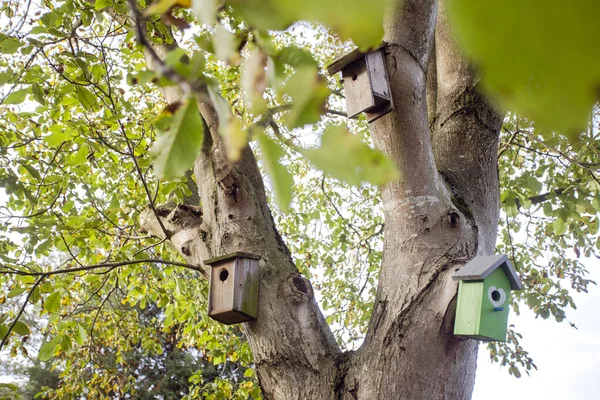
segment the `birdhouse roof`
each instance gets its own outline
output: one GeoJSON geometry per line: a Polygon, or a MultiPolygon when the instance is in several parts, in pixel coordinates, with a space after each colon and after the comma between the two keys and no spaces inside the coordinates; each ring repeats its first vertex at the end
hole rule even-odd
{"type": "Polygon", "coordinates": [[[220,263],[236,258],[248,258],[253,259],[260,260],[261,256],[250,253],[242,252],[235,252],[231,253],[203,261],[203,265],[211,265],[220,263]]]}
{"type": "Polygon", "coordinates": [[[506,255],[494,255],[490,256],[477,256],[469,262],[453,275],[453,280],[465,280],[469,281],[474,280],[483,280],[499,267],[502,267],[510,282],[512,290],[519,290],[523,288],[522,284],[512,264],[506,255]]]}
{"type": "Polygon", "coordinates": [[[360,51],[358,48],[343,56],[337,59],[328,66],[327,67],[328,74],[332,76],[343,69],[343,68],[367,54],[375,51],[385,46],[385,43],[383,43],[378,47],[374,48],[365,52],[360,51]]]}

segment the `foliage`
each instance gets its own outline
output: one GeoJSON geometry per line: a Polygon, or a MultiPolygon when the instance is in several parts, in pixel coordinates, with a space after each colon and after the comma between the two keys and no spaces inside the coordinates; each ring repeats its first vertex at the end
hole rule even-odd
{"type": "Polygon", "coordinates": [[[595,17],[600,11],[598,1],[585,0],[567,4],[561,1],[524,1],[515,0],[500,2],[481,0],[454,0],[450,3],[455,22],[454,27],[463,44],[467,54],[475,60],[483,74],[485,85],[489,92],[505,106],[535,121],[545,128],[574,136],[585,129],[592,106],[598,99],[598,88],[600,84],[600,73],[597,67],[600,60],[600,41],[595,31],[595,17]]]}
{"type": "MultiPolygon", "coordinates": [[[[217,107],[222,135],[233,160],[248,142],[259,155],[281,211],[274,215],[299,268],[312,281],[339,342],[346,348],[356,347],[366,330],[382,255],[383,219],[377,186],[397,177],[398,171],[372,147],[364,119],[345,123],[339,82],[323,73],[320,68],[353,48],[348,37],[364,48],[380,43],[380,32],[381,2],[353,2],[352,12],[334,13],[345,2],[329,1],[330,9],[317,2],[259,2],[273,11],[256,13],[252,2],[228,1],[225,6],[207,1],[161,1],[139,18],[149,18],[142,33],[128,28],[126,3],[114,0],[33,2],[30,10],[13,2],[0,1],[0,13],[8,22],[0,35],[0,72],[2,120],[0,124],[0,186],[3,190],[0,235],[0,337],[11,356],[38,354],[61,371],[61,387],[47,394],[58,397],[81,393],[92,396],[133,393],[135,385],[127,368],[145,358],[165,360],[168,355],[202,354],[201,368],[223,371],[217,379],[201,372],[191,376],[188,398],[260,398],[249,349],[238,330],[214,323],[205,316],[207,284],[181,262],[171,247],[139,230],[139,216],[145,207],[193,198],[194,179],[185,174],[202,145],[205,125],[194,108],[197,96],[209,96],[217,107]],[[156,43],[181,43],[184,49],[169,52],[159,74],[148,71],[138,42],[144,39],[156,43]],[[178,83],[190,97],[184,105],[166,107],[157,90],[178,83]],[[40,330],[19,319],[21,309],[47,322],[40,330]],[[47,339],[34,349],[27,337],[38,331],[47,339]],[[176,28],[193,24],[197,15],[204,23],[182,32],[176,28]],[[337,32],[317,23],[292,23],[302,18],[331,25],[337,32]],[[239,364],[243,377],[228,369],[239,364]]],[[[598,250],[598,126],[594,118],[575,142],[512,113],[505,121],[499,162],[504,216],[498,251],[511,254],[528,288],[512,302],[515,310],[527,305],[540,316],[564,320],[568,308],[574,306],[567,287],[584,292],[589,284],[579,256],[594,256],[598,250]]],[[[491,353],[516,375],[533,365],[514,334],[508,347],[496,344],[491,353]]],[[[550,108],[539,117],[550,124],[556,108],[550,108]]],[[[568,121],[580,121],[579,108],[568,121]]]]}

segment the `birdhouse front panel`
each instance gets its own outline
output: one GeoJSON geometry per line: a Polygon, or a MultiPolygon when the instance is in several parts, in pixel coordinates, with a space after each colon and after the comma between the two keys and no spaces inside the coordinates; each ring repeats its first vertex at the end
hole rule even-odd
{"type": "Polygon", "coordinates": [[[511,289],[510,282],[502,268],[498,268],[493,272],[484,280],[484,284],[482,298],[483,298],[482,305],[479,330],[478,334],[491,340],[505,341],[507,328],[509,309],[509,301],[511,289]]]}
{"type": "Polygon", "coordinates": [[[208,311],[208,315],[212,318],[226,324],[239,323],[256,319],[258,311],[259,277],[258,256],[247,253],[235,253],[205,261],[204,264],[211,266],[208,311]]]}
{"type": "Polygon", "coordinates": [[[365,111],[373,108],[376,104],[371,88],[370,80],[367,71],[367,65],[365,57],[361,57],[347,66],[342,70],[342,76],[347,108],[348,117],[352,118],[365,111]]]}

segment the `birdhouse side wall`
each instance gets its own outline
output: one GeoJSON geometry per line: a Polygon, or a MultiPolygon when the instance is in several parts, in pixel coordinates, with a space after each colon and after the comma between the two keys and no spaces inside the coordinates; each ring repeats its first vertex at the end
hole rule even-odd
{"type": "Polygon", "coordinates": [[[347,108],[348,117],[352,118],[363,112],[372,108],[376,105],[371,86],[371,83],[367,71],[366,59],[362,57],[344,68],[342,71],[343,82],[347,108]]]}
{"type": "Polygon", "coordinates": [[[382,50],[376,51],[366,55],[367,67],[369,74],[370,81],[376,104],[378,105],[389,102],[390,98],[390,91],[384,57],[382,50]]]}
{"type": "Polygon", "coordinates": [[[258,260],[245,258],[243,259],[238,259],[235,266],[235,277],[234,302],[233,306],[235,310],[239,311],[253,318],[256,318],[258,310],[259,282],[259,277],[258,260]]]}
{"type": "Polygon", "coordinates": [[[464,336],[474,336],[479,334],[480,321],[482,300],[482,296],[484,285],[483,281],[460,281],[458,295],[454,329],[454,334],[464,336]]]}
{"type": "Polygon", "coordinates": [[[498,268],[487,277],[484,281],[480,321],[481,320],[479,334],[492,340],[505,341],[506,337],[509,309],[509,303],[511,290],[510,282],[506,274],[502,268],[498,268]],[[490,297],[490,288],[501,289],[504,293],[504,301],[499,305],[494,305],[490,297]],[[494,311],[495,306],[503,307],[503,311],[494,311]]]}

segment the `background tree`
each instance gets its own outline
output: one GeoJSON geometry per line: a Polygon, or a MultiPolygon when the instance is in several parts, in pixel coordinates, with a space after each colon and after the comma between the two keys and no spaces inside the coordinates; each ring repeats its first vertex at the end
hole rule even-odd
{"type": "MultiPolygon", "coordinates": [[[[124,2],[71,0],[17,5],[3,0],[1,10],[7,22],[1,41],[0,82],[4,84],[0,179],[8,198],[3,208],[2,281],[1,349],[26,353],[29,327],[18,318],[35,303],[49,320],[44,332],[51,338],[39,349],[42,360],[54,356],[75,383],[86,368],[97,368],[96,348],[116,344],[125,350],[138,342],[148,352],[161,351],[160,335],[152,336],[138,318],[122,318],[111,301],[116,292],[133,310],[156,306],[163,310],[162,330],[169,333],[177,325],[180,346],[197,349],[216,365],[238,361],[245,370],[243,382],[218,381],[220,396],[257,396],[257,378],[264,398],[286,399],[469,398],[474,384],[477,342],[452,336],[455,287],[451,274],[474,256],[494,253],[502,203],[504,211],[499,251],[511,254],[528,289],[511,302],[515,310],[524,303],[542,316],[564,320],[566,307],[573,305],[564,281],[583,291],[589,283],[578,257],[598,250],[597,126],[587,116],[598,94],[594,35],[577,29],[599,6],[583,4],[562,15],[541,1],[495,5],[491,2],[441,1],[365,2],[195,1],[124,2]],[[262,255],[259,320],[240,326],[247,341],[228,328],[208,320],[205,314],[206,285],[202,260],[234,251],[246,251],[262,255]],[[351,40],[364,50],[383,40],[396,110],[366,127],[364,120],[345,121],[339,83],[319,72],[321,67],[352,48],[351,40]],[[484,86],[500,103],[519,111],[504,116],[482,96],[476,70],[461,54],[454,31],[485,74],[484,86]],[[53,250],[69,256],[61,265],[40,261],[53,250]],[[568,48],[567,64],[549,65],[553,55],[568,48]],[[271,193],[286,214],[272,213],[267,200],[271,193]],[[519,55],[519,63],[505,64],[505,46],[519,55]],[[514,20],[532,31],[515,39],[514,20]],[[315,294],[321,296],[326,318],[320,311],[315,294]],[[573,37],[555,26],[573,27],[573,37]],[[575,258],[566,257],[565,248],[574,248],[575,258]],[[521,228],[528,234],[525,239],[513,234],[521,228]],[[555,38],[551,49],[540,44],[555,38]],[[260,167],[268,174],[266,187],[260,167]]],[[[492,345],[492,356],[511,365],[511,373],[534,366],[512,332],[509,347],[492,345]]],[[[116,373],[104,375],[107,387],[128,392],[116,373]]],[[[77,393],[81,388],[62,386],[63,393],[77,393]]]]}

